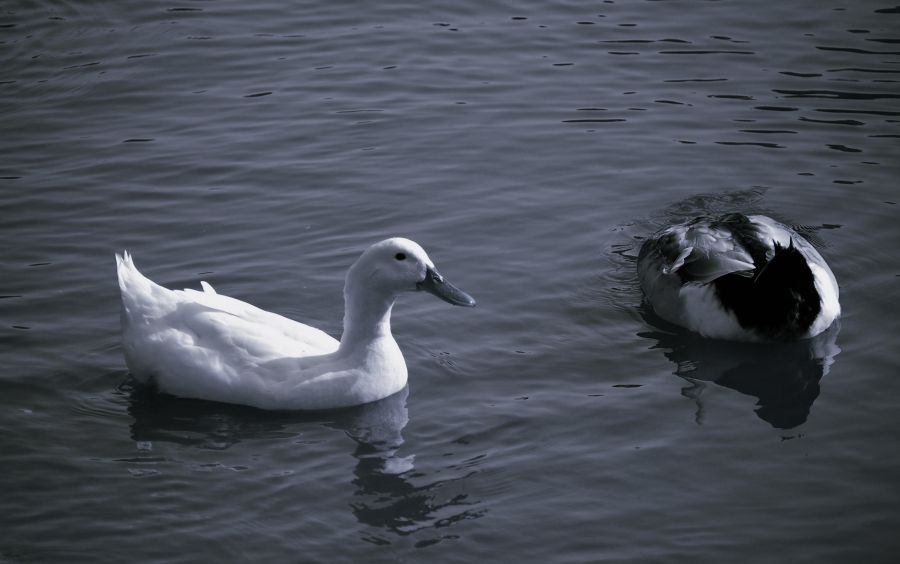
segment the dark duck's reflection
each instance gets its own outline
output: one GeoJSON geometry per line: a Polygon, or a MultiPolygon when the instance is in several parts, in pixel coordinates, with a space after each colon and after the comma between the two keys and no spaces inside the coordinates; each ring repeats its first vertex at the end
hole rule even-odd
{"type": "Polygon", "coordinates": [[[648,311],[644,311],[644,318],[657,327],[665,326],[669,330],[640,333],[638,336],[656,341],[652,348],[662,349],[666,357],[676,365],[675,374],[690,383],[681,390],[683,395],[694,400],[697,406],[696,421],[702,423],[705,414],[703,396],[709,382],[757,398],[755,414],[775,428],[792,429],[804,423],[820,391],[820,381],[828,372],[840,350],[836,343],[840,327],[839,321],[814,338],[795,342],[761,343],[733,342],[704,338],[668,325],[648,311]]]}
{"type": "MultiPolygon", "coordinates": [[[[415,454],[399,454],[404,441],[402,433],[409,420],[407,405],[408,387],[387,398],[357,407],[315,412],[271,412],[243,406],[179,398],[159,393],[151,389],[126,383],[121,390],[130,394],[129,413],[134,419],[131,428],[132,439],[147,450],[152,450],[152,442],[166,442],[206,449],[227,449],[241,442],[277,438],[291,439],[303,434],[309,425],[318,425],[341,431],[354,442],[353,456],[356,460],[351,483],[355,487],[351,510],[359,522],[400,535],[407,535],[422,529],[444,527],[461,520],[479,517],[482,513],[465,494],[449,494],[448,483],[466,479],[466,474],[450,478],[435,479],[415,470],[415,454]]],[[[372,538],[372,542],[389,542],[384,539],[372,538]]],[[[422,542],[440,542],[440,538],[422,542]]]]}

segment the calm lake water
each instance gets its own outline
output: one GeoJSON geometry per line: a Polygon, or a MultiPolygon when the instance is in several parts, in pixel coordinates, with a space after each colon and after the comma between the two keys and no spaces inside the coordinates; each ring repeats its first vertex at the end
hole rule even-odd
{"type": "Polygon", "coordinates": [[[895,562],[900,548],[900,250],[900,9],[895,2],[866,0],[514,2],[39,1],[3,0],[0,14],[0,562],[787,562],[794,563],[895,562]],[[410,385],[404,393],[369,406],[327,413],[276,413],[157,395],[134,386],[122,360],[113,252],[128,248],[145,274],[168,287],[196,287],[203,278],[223,292],[340,335],[343,273],[367,245],[390,235],[408,236],[423,244],[446,277],[479,300],[476,309],[454,308],[427,295],[406,295],[394,309],[394,331],[409,365],[410,385]],[[633,264],[641,239],[672,220],[718,211],[763,212],[803,228],[830,263],[841,285],[844,318],[821,340],[789,346],[735,346],[674,334],[643,309],[633,264]]]}

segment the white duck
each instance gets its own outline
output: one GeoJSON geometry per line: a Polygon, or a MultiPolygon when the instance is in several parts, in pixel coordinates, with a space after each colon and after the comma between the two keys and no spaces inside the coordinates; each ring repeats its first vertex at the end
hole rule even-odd
{"type": "Polygon", "coordinates": [[[340,342],[320,330],[215,292],[209,284],[201,282],[203,290],[168,290],[145,278],[136,268],[129,253],[116,256],[122,305],[121,314],[124,356],[130,371],[141,382],[153,381],[160,390],[177,396],[248,405],[265,409],[325,409],[363,404],[389,396],[406,387],[407,370],[404,358],[390,331],[390,314],[397,295],[408,291],[425,290],[455,305],[475,306],[473,298],[442,279],[424,250],[413,241],[393,237],[369,247],[349,269],[344,285],[344,331],[340,342]]]}
{"type": "Polygon", "coordinates": [[[716,218],[702,217],[664,229],[644,242],[639,253],[637,269],[642,288],[651,307],[661,318],[707,337],[747,341],[787,341],[813,337],[828,328],[840,314],[839,289],[833,273],[817,250],[793,229],[766,216],[733,213],[716,218]]]}

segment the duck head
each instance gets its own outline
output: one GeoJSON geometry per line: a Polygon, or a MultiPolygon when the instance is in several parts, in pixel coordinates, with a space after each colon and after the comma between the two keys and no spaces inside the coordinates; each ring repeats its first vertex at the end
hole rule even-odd
{"type": "Polygon", "coordinates": [[[352,266],[348,278],[348,283],[353,279],[371,288],[377,288],[388,294],[394,295],[408,291],[423,291],[428,292],[454,305],[472,307],[477,303],[471,296],[446,281],[439,273],[423,248],[412,240],[397,237],[384,240],[369,247],[352,266]]]}

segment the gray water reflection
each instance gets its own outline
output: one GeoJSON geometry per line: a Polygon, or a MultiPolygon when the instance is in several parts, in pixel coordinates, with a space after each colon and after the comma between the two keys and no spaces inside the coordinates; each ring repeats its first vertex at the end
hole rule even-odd
{"type": "MultiPolygon", "coordinates": [[[[132,388],[128,412],[133,418],[131,437],[143,450],[152,450],[153,442],[168,442],[195,448],[225,450],[243,442],[282,438],[287,440],[302,434],[306,426],[317,425],[341,431],[353,441],[352,455],[356,462],[349,480],[354,487],[350,510],[358,522],[396,535],[405,536],[427,528],[441,529],[460,521],[481,517],[484,512],[467,494],[445,495],[448,483],[464,480],[472,474],[451,472],[452,476],[437,478],[416,470],[416,454],[400,452],[404,442],[403,431],[409,422],[407,405],[408,387],[385,399],[358,407],[317,412],[269,412],[248,407],[180,398],[158,393],[154,389],[139,386],[132,388]]],[[[365,540],[378,545],[391,542],[379,534],[368,534],[365,540]]],[[[439,538],[422,541],[427,544],[439,542],[439,538]]]]}
{"type": "Polygon", "coordinates": [[[697,405],[695,419],[698,424],[704,423],[705,409],[704,393],[710,382],[756,398],[755,414],[777,429],[792,429],[806,422],[813,404],[819,395],[821,379],[828,374],[840,350],[836,341],[841,328],[839,319],[830,329],[812,339],[789,343],[741,343],[708,339],[673,328],[646,310],[643,316],[653,325],[667,329],[638,333],[639,337],[656,341],[652,348],[661,349],[664,355],[676,365],[674,373],[689,384],[681,389],[683,395],[694,400],[697,405]]]}

